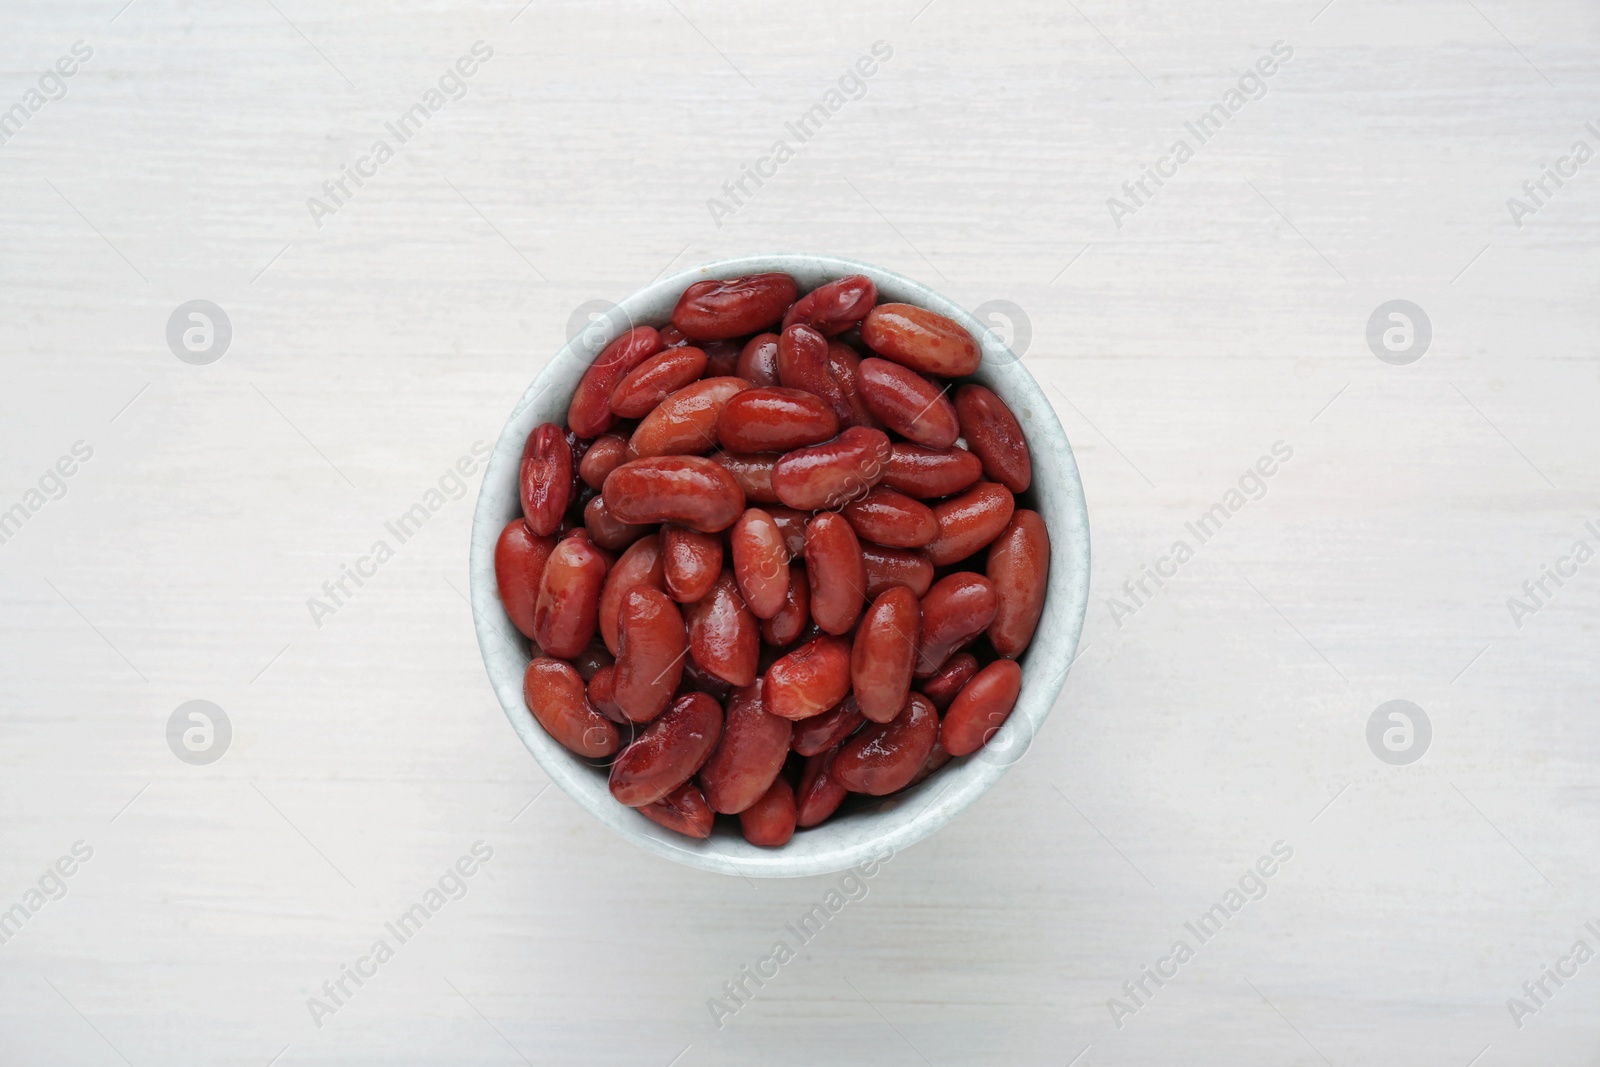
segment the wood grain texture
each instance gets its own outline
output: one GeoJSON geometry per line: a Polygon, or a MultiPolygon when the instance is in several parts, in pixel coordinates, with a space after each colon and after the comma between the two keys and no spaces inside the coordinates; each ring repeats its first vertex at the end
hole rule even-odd
{"type": "Polygon", "coordinates": [[[1285,4],[919,0],[778,7],[707,0],[462,4],[32,0],[0,14],[0,113],[81,39],[94,54],[0,149],[0,512],[82,440],[94,454],[0,549],[0,913],[81,839],[94,854],[0,951],[0,1062],[7,1064],[1068,1064],[1584,1065],[1600,1051],[1600,964],[1587,964],[1518,1029],[1505,1003],[1600,921],[1595,641],[1600,565],[1581,568],[1518,628],[1505,603],[1600,522],[1598,162],[1589,162],[1518,229],[1505,203],[1600,122],[1600,11],[1579,1],[1337,0],[1285,4]],[[607,833],[553,789],[507,727],[483,675],[463,594],[473,483],[451,500],[450,467],[498,429],[583,302],[618,298],[672,268],[728,255],[793,248],[854,256],[916,276],[970,307],[1010,300],[1032,327],[1026,357],[1071,435],[1089,495],[1096,574],[1082,657],[1047,728],[1000,786],[949,828],[889,862],[721,1029],[706,1006],[839,882],[750,883],[656,861],[607,833]],[[1294,56],[1119,229],[1106,205],[1280,40],[1294,56]],[[480,840],[494,857],[319,1028],[306,1006],[480,840]],[[1107,1006],[1280,840],[1294,857],[1119,1028],[1107,1006]],[[865,86],[720,226],[707,205],[880,40],[894,50],[865,86]],[[306,206],[480,40],[494,55],[319,228],[306,206]],[[1294,455],[1131,617],[1109,607],[1278,441],[1294,455]],[[319,627],[306,604],[444,478],[445,504],[319,627]],[[172,309],[196,297],[221,304],[234,326],[229,352],[209,367],[179,362],[163,336],[172,309]],[[1427,710],[1432,749],[1411,767],[1380,763],[1364,740],[1371,711],[1398,697],[1427,710]],[[167,717],[188,699],[215,700],[234,726],[223,760],[189,767],[166,747],[167,717]],[[1367,317],[1395,297],[1426,309],[1434,341],[1417,364],[1387,366],[1365,344],[1367,317]]]}

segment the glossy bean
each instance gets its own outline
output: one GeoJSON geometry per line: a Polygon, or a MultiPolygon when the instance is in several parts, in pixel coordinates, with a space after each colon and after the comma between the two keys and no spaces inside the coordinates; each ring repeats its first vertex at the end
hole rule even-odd
{"type": "Polygon", "coordinates": [[[609,513],[620,521],[641,524],[665,522],[678,522],[704,532],[718,532],[730,526],[744,510],[744,494],[730,474],[711,460],[697,456],[664,456],[629,461],[616,468],[607,478],[602,491],[609,513]]]}
{"type": "Polygon", "coordinates": [[[791,747],[797,754],[808,757],[834,748],[866,721],[853,697],[847,697],[826,713],[796,723],[791,740],[791,747]]]}
{"type": "Polygon", "coordinates": [[[770,332],[759,334],[747,341],[741,350],[735,373],[758,387],[780,386],[781,382],[778,372],[778,334],[770,332]]]}
{"type": "Polygon", "coordinates": [[[520,516],[506,525],[496,543],[494,562],[498,591],[505,611],[518,631],[531,639],[534,635],[534,611],[541,577],[547,560],[556,543],[554,537],[536,537],[520,516]]]}
{"type": "Polygon", "coordinates": [[[704,669],[694,660],[691,643],[691,654],[684,660],[684,672],[679,688],[679,695],[695,691],[707,693],[723,703],[735,687],[726,680],[704,669]]]}
{"type": "Polygon", "coordinates": [[[633,328],[607,346],[584,373],[570,403],[567,418],[567,427],[581,437],[592,438],[601,434],[615,422],[615,416],[610,407],[610,396],[617,382],[665,345],[660,334],[652,327],[642,326],[633,328]]]}
{"type": "Polygon", "coordinates": [[[833,439],[839,428],[839,418],[821,398],[803,390],[779,387],[763,387],[741,391],[724,405],[717,427],[718,439],[725,450],[736,453],[783,452],[833,439]]]}
{"type": "Polygon", "coordinates": [[[621,379],[612,390],[609,401],[612,411],[620,417],[630,419],[642,418],[670,395],[702,377],[707,367],[707,355],[702,349],[688,345],[666,349],[650,357],[621,379]]]}
{"type": "Polygon", "coordinates": [[[940,735],[941,744],[954,757],[968,755],[982,747],[1011,714],[1019,694],[1022,678],[1021,668],[1014,660],[1002,659],[990,664],[977,673],[958,694],[944,718],[940,735]]]}
{"type": "Polygon", "coordinates": [[[949,318],[916,306],[899,303],[886,303],[875,306],[861,324],[862,341],[876,353],[921,373],[933,374],[948,378],[963,377],[976,372],[981,360],[979,346],[966,329],[949,318]]]}
{"type": "Polygon", "coordinates": [[[614,656],[620,647],[620,616],[623,600],[628,592],[637,587],[649,587],[661,592],[665,590],[660,534],[649,534],[636,541],[624,551],[614,566],[608,572],[598,600],[598,627],[604,644],[614,656]]]}
{"type": "Polygon", "coordinates": [[[698,531],[677,523],[669,523],[662,526],[662,565],[666,592],[678,603],[691,603],[699,600],[707,594],[723,570],[723,544],[720,535],[698,531]]]}
{"type": "Polygon", "coordinates": [[[591,640],[584,650],[571,660],[571,664],[586,683],[602,668],[614,664],[614,657],[598,636],[591,640]]]}
{"type": "Polygon", "coordinates": [[[701,791],[693,781],[687,781],[661,799],[637,808],[640,814],[666,828],[691,838],[704,839],[709,837],[714,827],[714,813],[707,803],[701,791]]]}
{"type": "Polygon", "coordinates": [[[982,462],[976,455],[962,448],[932,449],[904,442],[895,442],[882,482],[887,486],[914,498],[926,500],[948,496],[972,486],[983,474],[982,462]]]}
{"type": "Polygon", "coordinates": [[[871,428],[851,427],[829,442],[787,452],[774,466],[772,483],[774,491],[784,504],[802,510],[836,509],[863,495],[881,480],[891,452],[890,439],[882,432],[871,428]]]}
{"type": "Polygon", "coordinates": [[[830,365],[828,341],[817,331],[807,326],[797,325],[785,329],[780,336],[778,363],[780,380],[783,386],[808,392],[822,399],[842,424],[848,424],[852,416],[852,410],[830,365]]]}
{"type": "Polygon", "coordinates": [[[570,658],[581,652],[596,632],[599,594],[607,571],[606,561],[597,549],[585,538],[573,536],[559,542],[551,552],[541,575],[533,616],[534,641],[551,657],[570,658]]]}
{"type": "Polygon", "coordinates": [[[591,705],[610,721],[618,724],[631,725],[631,722],[615,702],[614,683],[614,663],[602,667],[588,680],[587,693],[591,705]]]}
{"type": "Polygon", "coordinates": [[[772,471],[782,452],[736,453],[719,451],[712,454],[710,458],[726,469],[739,484],[745,495],[747,503],[755,505],[778,503],[777,497],[771,486],[772,471]]]}
{"type": "Polygon", "coordinates": [[[738,340],[723,339],[706,342],[703,346],[707,358],[706,377],[737,376],[737,365],[742,346],[738,340]]]}
{"type": "Polygon", "coordinates": [[[786,588],[784,604],[776,614],[760,623],[762,638],[770,646],[784,648],[797,640],[810,621],[809,603],[810,599],[808,578],[803,566],[798,563],[791,563],[788,568],[789,580],[786,588]]]}
{"type": "Polygon", "coordinates": [[[662,347],[676,347],[689,344],[690,340],[677,326],[669,324],[660,328],[660,338],[662,347]]]}
{"type": "Polygon", "coordinates": [[[778,659],[766,672],[764,695],[768,712],[781,717],[797,721],[827,712],[845,696],[850,686],[850,642],[845,638],[825,634],[814,639],[778,659]]]}
{"type": "Polygon", "coordinates": [[[553,533],[559,525],[571,499],[573,470],[573,455],[564,431],[553,423],[544,423],[534,430],[526,444],[521,465],[519,486],[524,515],[530,530],[536,535],[547,536],[553,533]]]}
{"type": "Polygon", "coordinates": [[[807,525],[805,553],[806,570],[810,581],[810,610],[812,618],[824,632],[843,635],[854,626],[862,611],[867,582],[860,544],[848,521],[836,512],[822,512],[807,525]]]}
{"type": "Polygon", "coordinates": [[[630,807],[640,807],[662,799],[692,777],[709,757],[720,739],[723,717],[721,706],[706,693],[691,693],[679,697],[619,754],[611,766],[608,788],[618,801],[630,807]]]}
{"type": "Polygon", "coordinates": [[[779,504],[765,508],[772,517],[784,539],[786,549],[791,559],[803,556],[805,540],[805,529],[812,516],[812,512],[799,510],[779,504]]]}
{"type": "Polygon", "coordinates": [[[931,677],[943,666],[953,653],[988,627],[995,615],[997,599],[993,583],[986,577],[969,572],[956,572],[938,581],[921,600],[922,626],[914,675],[919,678],[931,677]]]}
{"type": "Polygon", "coordinates": [[[650,587],[634,587],[624,596],[619,619],[619,639],[613,681],[616,702],[632,722],[648,722],[660,715],[670,702],[681,677],[687,645],[685,626],[679,608],[663,593],[650,587]]]}
{"type": "Polygon", "coordinates": [[[721,740],[699,773],[699,780],[707,801],[714,811],[725,814],[738,814],[757,802],[779,775],[789,751],[793,724],[790,720],[772,715],[765,710],[762,697],[762,679],[734,691],[728,700],[721,740]]]}
{"type": "Polygon", "coordinates": [[[762,847],[780,847],[791,839],[797,824],[797,807],[794,790],[780,774],[760,799],[739,814],[741,830],[747,842],[762,847]]]}
{"type": "Polygon", "coordinates": [[[579,473],[583,482],[593,489],[600,489],[607,475],[624,461],[628,440],[616,434],[606,434],[594,440],[585,453],[579,467],[579,473]]]}
{"type": "Polygon", "coordinates": [[[926,505],[895,490],[880,485],[861,498],[846,505],[841,512],[863,540],[890,547],[918,548],[930,544],[938,534],[938,524],[933,510],[926,505]]]}
{"type": "Polygon", "coordinates": [[[649,532],[651,528],[649,524],[632,524],[619,521],[610,512],[602,495],[596,494],[585,507],[583,515],[584,526],[596,545],[613,552],[620,552],[649,532]]]}
{"type": "Polygon", "coordinates": [[[902,586],[895,586],[878,596],[865,613],[855,635],[852,650],[852,691],[857,707],[866,718],[878,723],[890,722],[903,709],[910,691],[921,626],[919,600],[910,590],[902,586]]]}
{"type": "Polygon", "coordinates": [[[699,455],[715,450],[718,442],[718,421],[725,405],[731,397],[749,388],[749,383],[734,377],[719,377],[697,381],[676,391],[664,399],[641,421],[630,439],[630,448],[637,457],[699,455]]]}
{"type": "Polygon", "coordinates": [[[702,669],[730,684],[737,686],[749,685],[757,679],[760,651],[760,633],[758,620],[750,613],[738,591],[731,570],[725,568],[704,598],[687,606],[689,657],[702,669]]]}
{"type": "Polygon", "coordinates": [[[882,425],[863,399],[859,387],[859,375],[860,355],[849,345],[839,340],[830,340],[828,347],[828,363],[830,372],[838,383],[850,415],[842,421],[844,425],[862,426],[881,429],[882,425]]]}
{"type": "Polygon", "coordinates": [[[702,281],[690,285],[681,296],[671,315],[672,324],[689,338],[701,340],[728,339],[756,333],[777,324],[798,293],[794,278],[782,273],[766,273],[731,279],[702,281]]]}
{"type": "Polygon", "coordinates": [[[860,361],[857,387],[868,409],[887,427],[914,442],[928,448],[947,449],[954,445],[961,432],[955,408],[939,384],[897,363],[885,359],[871,358],[860,361]]]}
{"type": "Polygon", "coordinates": [[[978,660],[969,653],[960,653],[950,657],[940,669],[920,683],[920,690],[942,714],[947,710],[959,692],[979,670],[978,660]]]}
{"type": "Polygon", "coordinates": [[[1013,412],[994,392],[980,385],[968,384],[957,390],[955,400],[961,433],[971,451],[979,457],[987,476],[1015,493],[1023,493],[1031,482],[1031,458],[1026,438],[1013,412]]]}
{"type": "Polygon", "coordinates": [[[849,792],[834,779],[830,772],[832,762],[838,750],[834,749],[808,758],[796,791],[797,827],[808,828],[818,825],[834,814],[849,792]]]}
{"type": "Polygon", "coordinates": [[[986,547],[998,537],[1010,521],[1014,512],[1015,498],[1006,487],[990,482],[982,482],[958,497],[936,503],[933,508],[940,532],[926,548],[935,566],[943,566],[963,560],[986,547]]]}
{"type": "Polygon", "coordinates": [[[789,560],[782,536],[771,516],[760,508],[749,508],[732,527],[728,535],[733,569],[740,592],[750,610],[758,619],[769,619],[782,610],[786,601],[789,581],[789,560]]]}
{"type": "Polygon", "coordinates": [[[865,542],[862,546],[863,563],[867,577],[866,596],[875,598],[885,590],[896,585],[903,585],[919,597],[925,595],[932,584],[935,569],[925,551],[893,548],[865,542]]]}
{"type": "Polygon", "coordinates": [[[864,275],[850,275],[823,284],[792,304],[782,320],[782,327],[787,328],[798,323],[808,325],[826,336],[832,337],[859,324],[876,303],[877,293],[874,283],[864,275]]]}
{"type": "Polygon", "coordinates": [[[567,664],[553,658],[539,657],[530,662],[524,675],[524,697],[529,710],[548,734],[569,750],[582,757],[596,759],[611,755],[620,747],[620,735],[615,725],[597,712],[588,700],[584,683],[577,671],[567,664]]]}
{"type": "Polygon", "coordinates": [[[929,754],[928,758],[909,784],[914,786],[948,763],[952,758],[949,752],[945,750],[942,744],[936,741],[929,754]]]}
{"type": "Polygon", "coordinates": [[[934,745],[939,742],[940,719],[932,704],[920,693],[911,693],[903,710],[888,723],[870,723],[843,743],[830,769],[831,776],[848,791],[876,796],[887,795],[907,786],[926,763],[934,745]]]}
{"type": "Polygon", "coordinates": [[[998,655],[1014,660],[1028,647],[1043,613],[1050,563],[1050,546],[1047,528],[1038,512],[1023,509],[1015,512],[1010,522],[989,548],[986,573],[995,586],[998,602],[995,618],[989,629],[990,641],[998,655]]]}

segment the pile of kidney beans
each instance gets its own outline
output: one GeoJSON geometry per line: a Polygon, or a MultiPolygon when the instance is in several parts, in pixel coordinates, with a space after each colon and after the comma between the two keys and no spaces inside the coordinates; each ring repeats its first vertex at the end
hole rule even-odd
{"type": "Polygon", "coordinates": [[[500,594],[511,621],[534,644],[523,687],[529,710],[550,735],[578,756],[609,763],[614,798],[663,826],[699,839],[710,835],[716,813],[735,815],[750,842],[775,847],[831,816],[849,793],[884,796],[918,782],[952,758],[977,752],[1012,712],[1023,678],[1016,659],[1029,644],[1043,610],[1050,545],[1042,518],[1013,499],[1031,484],[1031,456],[1017,419],[996,394],[979,384],[950,384],[977,371],[981,351],[971,334],[950,319],[905,303],[879,303],[871,279],[848,275],[801,296],[789,274],[771,273],[694,283],[681,296],[666,327],[633,327],[606,348],[586,371],[571,400],[565,428],[545,422],[528,438],[519,476],[523,513],[501,533],[494,556],[500,594]]]}

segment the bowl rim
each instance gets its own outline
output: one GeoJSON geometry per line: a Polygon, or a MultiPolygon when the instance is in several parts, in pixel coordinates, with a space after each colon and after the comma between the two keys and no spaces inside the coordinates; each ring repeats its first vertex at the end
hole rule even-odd
{"type": "Polygon", "coordinates": [[[702,870],[748,877],[801,877],[827,874],[878,861],[931,835],[985,794],[1024,753],[1058,700],[1076,654],[1087,610],[1090,557],[1088,516],[1081,480],[1065,431],[1036,379],[987,324],[929,286],[884,267],[833,255],[798,252],[748,255],[715,260],[651,282],[614,305],[599,325],[599,337],[577,334],[542,367],[508,417],[484,472],[472,521],[469,581],[475,631],[491,685],[511,726],[551,780],[604,825],[647,851],[702,870]],[[1023,422],[1034,460],[1032,495],[1052,498],[1032,505],[1044,517],[1052,546],[1045,609],[1031,646],[1023,653],[1024,683],[1015,710],[983,750],[951,762],[923,782],[796,835],[787,846],[771,850],[751,846],[736,834],[719,832],[700,842],[666,830],[611,798],[600,769],[565,750],[538,725],[524,703],[521,685],[529,655],[500,602],[492,557],[501,530],[520,509],[516,476],[527,434],[542,420],[564,424],[567,399],[561,399],[558,416],[537,413],[534,405],[568,378],[573,386],[601,348],[637,322],[666,322],[677,296],[691,283],[773,271],[791,273],[805,290],[830,278],[863,273],[879,287],[879,298],[915,304],[955,320],[981,342],[985,361],[970,379],[995,389],[1023,422]]]}

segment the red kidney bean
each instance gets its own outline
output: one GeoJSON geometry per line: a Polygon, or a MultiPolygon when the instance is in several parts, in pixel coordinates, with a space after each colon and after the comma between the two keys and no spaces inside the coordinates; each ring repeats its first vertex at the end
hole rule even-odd
{"type": "Polygon", "coordinates": [[[701,669],[734,686],[744,686],[756,681],[760,654],[760,635],[758,623],[740,596],[731,570],[725,569],[705,597],[687,606],[689,656],[701,669]]]}
{"type": "Polygon", "coordinates": [[[953,758],[937,740],[923,766],[912,779],[910,785],[915,785],[926,778],[945,765],[953,758]]]}
{"type": "Polygon", "coordinates": [[[972,678],[956,697],[944,719],[940,734],[941,745],[954,757],[968,755],[982,747],[1011,714],[1020,691],[1023,671],[1014,660],[1001,659],[990,664],[972,678]]]}
{"type": "Polygon", "coordinates": [[[674,392],[701,378],[707,367],[707,354],[701,349],[690,345],[666,349],[650,357],[620,380],[609,395],[612,412],[623,418],[634,419],[643,417],[674,392]]]}
{"type": "Polygon", "coordinates": [[[807,527],[805,554],[806,568],[810,583],[810,609],[812,618],[823,631],[834,634],[844,634],[854,626],[862,611],[867,583],[860,543],[849,523],[837,512],[824,512],[813,518],[807,527]]]}
{"type": "Polygon", "coordinates": [[[580,437],[569,430],[563,433],[572,456],[572,473],[570,495],[569,499],[577,499],[584,491],[586,487],[579,473],[582,461],[585,457],[592,442],[590,439],[580,437]]]}
{"type": "Polygon", "coordinates": [[[830,337],[859,324],[876,303],[877,293],[874,283],[864,275],[850,275],[821,285],[792,304],[782,320],[782,325],[785,329],[798,323],[807,325],[830,337]]]}
{"type": "Polygon", "coordinates": [[[723,545],[721,537],[715,534],[701,532],[676,523],[669,523],[662,526],[662,564],[666,592],[679,603],[691,603],[705,597],[723,570],[723,545]]]}
{"type": "Polygon", "coordinates": [[[764,708],[762,696],[762,679],[735,690],[729,699],[720,743],[699,772],[700,783],[711,809],[722,814],[738,814],[757,802],[779,775],[788,754],[793,726],[792,721],[769,714],[764,708]]]}
{"type": "Polygon", "coordinates": [[[760,847],[780,847],[791,839],[796,827],[797,809],[794,790],[785,779],[779,775],[759,800],[739,814],[742,833],[747,841],[760,847]]]}
{"type": "Polygon", "coordinates": [[[712,697],[703,693],[691,693],[680,697],[617,756],[611,767],[609,785],[612,796],[629,807],[640,807],[662,799],[692,777],[711,754],[720,738],[723,719],[722,709],[712,697]]]}
{"type": "Polygon", "coordinates": [[[935,504],[933,509],[939,528],[938,536],[926,548],[935,566],[944,566],[965,559],[987,546],[997,538],[1011,520],[1015,506],[1015,500],[1011,492],[1003,486],[984,481],[960,496],[935,504]]]}
{"type": "MultiPolygon", "coordinates": [[[[684,664],[684,672],[679,688],[679,695],[689,692],[705,692],[723,703],[735,687],[724,679],[704,669],[694,660],[692,638],[691,651],[684,664]]],[[[691,613],[694,606],[690,605],[691,613]]]]}
{"type": "Polygon", "coordinates": [[[631,523],[678,522],[704,532],[718,532],[730,526],[744,510],[744,495],[738,484],[726,470],[711,460],[698,456],[663,456],[629,461],[616,468],[608,477],[602,491],[609,513],[621,521],[631,523]]]}
{"type": "Polygon", "coordinates": [[[678,686],[687,649],[687,637],[682,616],[678,608],[664,593],[650,587],[634,587],[624,596],[619,621],[619,643],[613,681],[616,702],[632,722],[650,722],[666,708],[678,686]]]}
{"type": "Polygon", "coordinates": [[[949,658],[937,672],[922,681],[920,690],[941,713],[945,712],[963,687],[979,670],[978,660],[969,653],[960,653],[949,658]]]}
{"type": "Polygon", "coordinates": [[[712,451],[718,443],[717,425],[724,406],[732,396],[749,388],[749,383],[739,378],[721,377],[701,380],[676,391],[666,398],[639,423],[630,440],[630,448],[640,457],[672,455],[696,455],[712,451]]]}
{"type": "Polygon", "coordinates": [[[690,339],[680,330],[670,323],[660,328],[661,347],[676,347],[688,344],[690,339]]]}
{"type": "Polygon", "coordinates": [[[581,678],[587,683],[603,667],[614,663],[614,657],[599,638],[593,638],[580,654],[571,661],[571,665],[577,670],[581,678]]]}
{"type": "Polygon", "coordinates": [[[777,498],[771,487],[772,470],[782,453],[776,452],[765,452],[737,454],[719,450],[710,457],[729,472],[739,484],[749,504],[777,504],[777,498]]]}
{"type": "Polygon", "coordinates": [[[771,618],[781,610],[786,602],[789,579],[788,557],[781,534],[770,515],[761,509],[749,508],[728,532],[733,569],[741,595],[752,613],[759,619],[771,618]]]}
{"type": "Polygon", "coordinates": [[[846,790],[875,796],[887,795],[907,786],[925,764],[934,746],[939,741],[940,719],[932,704],[919,693],[911,693],[904,709],[890,722],[870,723],[842,744],[829,772],[846,790]]]}
{"type": "Polygon", "coordinates": [[[1037,512],[1017,509],[1008,525],[990,546],[987,563],[987,575],[995,586],[998,602],[995,618],[989,629],[990,640],[997,654],[1008,659],[1015,659],[1028,647],[1043,612],[1050,562],[1050,545],[1046,525],[1037,512]]]}
{"type": "Polygon", "coordinates": [[[1024,493],[1031,481],[1031,457],[1025,436],[1013,412],[994,392],[980,385],[968,384],[957,390],[955,401],[962,436],[966,439],[969,449],[979,457],[987,475],[1014,493],[1024,493]]]}
{"type": "Polygon", "coordinates": [[[643,326],[633,328],[607,346],[585,372],[574,394],[568,410],[567,427],[581,437],[590,438],[598,436],[613,424],[615,416],[610,407],[610,395],[617,382],[650,356],[665,346],[660,335],[653,327],[643,326]]]}
{"type": "Polygon", "coordinates": [[[706,377],[718,377],[737,376],[737,365],[742,346],[740,342],[733,340],[716,340],[705,343],[704,348],[708,359],[706,377]]]}
{"type": "Polygon", "coordinates": [[[620,747],[620,736],[615,725],[599,714],[588,701],[583,680],[571,666],[556,659],[540,656],[529,663],[524,676],[524,700],[535,718],[551,737],[579,756],[596,759],[611,755],[620,747]]]}
{"type": "Polygon", "coordinates": [[[650,534],[636,541],[626,549],[607,575],[598,600],[598,627],[604,644],[614,656],[620,647],[620,616],[623,600],[628,592],[637,587],[649,587],[663,592],[665,588],[660,534],[650,534]]]}
{"type": "Polygon", "coordinates": [[[904,585],[920,598],[926,594],[933,581],[934,567],[925,551],[898,549],[869,543],[862,545],[863,562],[867,577],[866,596],[875,598],[891,586],[904,585]]]}
{"type": "Polygon", "coordinates": [[[798,563],[791,563],[788,568],[789,576],[784,603],[780,610],[770,618],[761,620],[761,632],[763,640],[770,646],[785,647],[797,640],[810,621],[809,605],[810,599],[808,580],[803,566],[798,563]]]}
{"type": "Polygon", "coordinates": [[[858,500],[853,501],[842,509],[842,513],[861,538],[880,545],[907,548],[923,547],[932,542],[938,533],[938,524],[931,507],[891,489],[879,486],[858,500]]]}
{"type": "Polygon", "coordinates": [[[535,537],[520,517],[507,524],[497,541],[495,552],[495,569],[499,595],[508,616],[517,630],[530,639],[534,636],[534,611],[541,576],[548,558],[557,543],[553,537],[535,537]]]}
{"type": "Polygon", "coordinates": [[[837,782],[830,773],[830,768],[838,749],[833,749],[808,758],[796,791],[797,827],[804,828],[816,826],[834,814],[845,798],[848,790],[837,782]]]}
{"type": "Polygon", "coordinates": [[[869,410],[889,428],[916,443],[933,449],[945,449],[953,446],[961,432],[955,408],[938,384],[896,363],[883,359],[869,358],[861,361],[858,372],[857,387],[869,410]]]}
{"type": "Polygon", "coordinates": [[[891,452],[890,440],[882,431],[852,426],[828,442],[787,452],[773,468],[773,490],[784,504],[802,510],[838,508],[869,491],[882,477],[891,452]]]}
{"type": "Polygon", "coordinates": [[[559,542],[551,552],[541,575],[533,616],[534,641],[550,656],[568,658],[578,655],[590,641],[596,629],[599,595],[608,565],[597,549],[584,538],[570,537],[559,542]]]}
{"type": "Polygon", "coordinates": [[[837,381],[849,411],[849,417],[842,420],[845,425],[862,426],[881,429],[881,423],[873,414],[860,393],[858,380],[860,357],[851,346],[841,341],[833,340],[828,343],[828,363],[830,372],[837,381]]]}
{"type": "Polygon", "coordinates": [[[963,377],[976,371],[981,361],[981,353],[976,342],[966,329],[949,318],[916,306],[898,303],[885,303],[873,308],[861,324],[861,336],[866,345],[878,354],[919,372],[950,378],[963,377]]]}
{"type": "Polygon", "coordinates": [[[692,284],[683,293],[673,311],[670,321],[688,337],[701,340],[728,339],[756,333],[777,324],[798,293],[794,278],[782,273],[768,273],[723,280],[707,280],[692,284]]]}
{"type": "Polygon", "coordinates": [[[930,449],[904,442],[896,442],[883,479],[884,484],[909,496],[921,499],[934,499],[954,494],[975,484],[983,473],[982,461],[975,455],[962,448],[930,449]]]}
{"type": "Polygon", "coordinates": [[[683,784],[658,801],[638,808],[639,813],[660,825],[676,832],[695,839],[704,839],[709,837],[713,829],[715,816],[698,787],[691,781],[683,784]]]}
{"type": "Polygon", "coordinates": [[[585,453],[579,467],[579,473],[583,482],[593,489],[600,489],[607,475],[624,461],[627,442],[623,437],[613,434],[606,434],[594,440],[585,453]]]}
{"type": "Polygon", "coordinates": [[[786,549],[791,559],[803,556],[805,541],[805,529],[812,516],[812,512],[799,510],[781,505],[776,505],[765,508],[772,517],[784,539],[786,549]]]}
{"type": "Polygon", "coordinates": [[[630,721],[615,702],[614,685],[614,663],[602,667],[589,679],[587,689],[588,698],[592,706],[606,718],[614,723],[631,725],[630,721]]]}
{"type": "Polygon", "coordinates": [[[621,551],[649,532],[651,528],[649,524],[632,524],[619,521],[610,512],[602,495],[596,494],[585,506],[583,515],[584,527],[596,545],[613,552],[621,551]]]}
{"type": "Polygon", "coordinates": [[[798,325],[784,330],[780,336],[778,364],[780,380],[785,387],[802,390],[820,397],[828,406],[842,424],[848,424],[853,413],[840,384],[832,372],[829,360],[829,344],[821,334],[808,326],[798,325]]]}
{"type": "Polygon", "coordinates": [[[781,382],[778,371],[778,334],[769,332],[756,335],[743,345],[734,374],[759,387],[779,386],[781,382]]]}
{"type": "Polygon", "coordinates": [[[863,716],[877,723],[889,722],[902,710],[909,695],[920,632],[920,605],[917,597],[904,586],[894,586],[877,597],[867,610],[855,635],[852,651],[852,682],[854,699],[863,716]]]}
{"type": "Polygon", "coordinates": [[[520,494],[525,518],[531,531],[538,536],[549,536],[558,527],[570,501],[572,492],[573,456],[564,431],[556,424],[547,422],[536,428],[526,442],[520,473],[520,494]]]}
{"type": "Polygon", "coordinates": [[[737,394],[724,405],[717,427],[717,436],[725,450],[736,453],[775,451],[782,452],[832,439],[838,433],[839,419],[823,400],[804,390],[776,387],[748,389],[737,394]]]}
{"type": "Polygon", "coordinates": [[[799,755],[809,757],[834,748],[866,721],[853,697],[847,697],[827,713],[797,722],[791,739],[791,748],[799,755]]]}
{"type": "Polygon", "coordinates": [[[767,712],[792,720],[800,720],[825,713],[845,697],[850,687],[850,642],[845,638],[825,634],[814,639],[778,659],[766,672],[764,694],[767,712]]]}
{"type": "Polygon", "coordinates": [[[956,572],[938,581],[921,600],[922,626],[914,675],[919,678],[929,677],[937,672],[954,652],[988,627],[993,620],[997,605],[997,598],[993,584],[988,578],[970,572],[956,572]]]}

